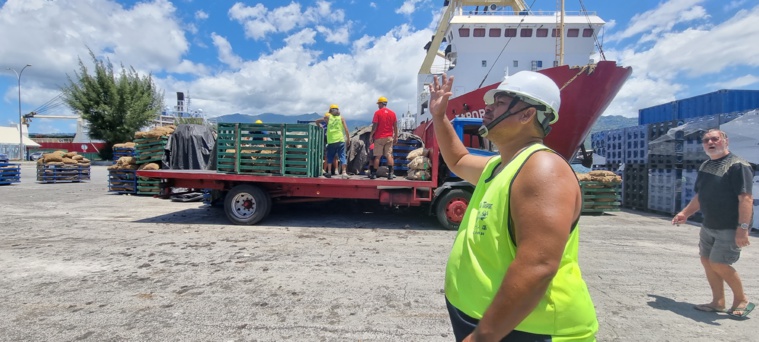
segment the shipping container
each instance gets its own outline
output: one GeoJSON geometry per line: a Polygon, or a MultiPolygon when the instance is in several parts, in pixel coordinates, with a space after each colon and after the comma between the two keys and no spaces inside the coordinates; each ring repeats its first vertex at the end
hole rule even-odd
{"type": "Polygon", "coordinates": [[[646,124],[662,122],[672,120],[688,120],[705,116],[716,115],[750,110],[759,108],[759,90],[721,90],[714,92],[675,101],[639,110],[639,124],[646,124]]]}
{"type": "Polygon", "coordinates": [[[639,110],[639,125],[643,125],[662,122],[675,120],[677,113],[677,101],[667,103],[642,109],[639,110]]]}

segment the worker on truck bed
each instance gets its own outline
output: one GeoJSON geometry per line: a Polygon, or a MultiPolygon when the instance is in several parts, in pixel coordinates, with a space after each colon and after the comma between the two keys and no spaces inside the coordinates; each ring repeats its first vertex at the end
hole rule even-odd
{"type": "Polygon", "coordinates": [[[430,109],[433,119],[436,138],[445,162],[455,174],[476,186],[453,245],[446,268],[445,297],[456,341],[594,341],[598,326],[595,310],[578,264],[579,226],[582,198],[578,181],[571,167],[562,156],[542,144],[543,140],[559,117],[560,90],[550,78],[537,72],[521,71],[504,80],[498,87],[485,93],[484,100],[486,107],[480,133],[498,147],[499,155],[491,157],[471,155],[459,139],[446,115],[447,102],[452,93],[453,77],[442,76],[442,83],[436,76],[430,87],[430,109]]]}
{"type": "MultiPolygon", "coordinates": [[[[350,135],[346,123],[339,110],[338,105],[332,104],[329,110],[329,115],[325,115],[324,118],[316,120],[317,124],[321,124],[321,122],[326,122],[327,130],[326,128],[327,152],[326,150],[327,159],[325,177],[332,178],[332,160],[337,157],[342,166],[342,178],[348,178],[347,171],[346,145],[348,147],[350,135]]],[[[337,168],[337,163],[334,167],[337,168]]]]}
{"type": "Polygon", "coordinates": [[[387,160],[388,172],[387,179],[394,179],[394,175],[393,144],[397,143],[398,133],[397,118],[395,113],[387,107],[387,98],[383,96],[377,100],[378,109],[374,114],[372,122],[372,130],[370,136],[370,144],[374,144],[373,154],[374,158],[369,167],[369,179],[375,179],[377,170],[379,167],[381,157],[384,155],[387,160]]]}

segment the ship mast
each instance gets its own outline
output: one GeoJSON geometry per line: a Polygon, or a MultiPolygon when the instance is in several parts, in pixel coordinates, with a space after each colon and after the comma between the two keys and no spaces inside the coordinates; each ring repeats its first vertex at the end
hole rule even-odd
{"type": "Polygon", "coordinates": [[[428,74],[432,74],[431,67],[436,56],[438,56],[440,46],[450,25],[450,21],[454,15],[461,14],[461,8],[465,6],[489,6],[494,5],[497,7],[511,7],[513,11],[518,12],[524,11],[528,8],[523,0],[450,0],[444,12],[439,21],[437,29],[433,37],[427,50],[427,54],[419,70],[419,75],[428,74]]]}
{"type": "Polygon", "coordinates": [[[561,8],[558,16],[557,31],[557,43],[556,56],[557,66],[564,65],[564,41],[565,13],[564,0],[557,0],[557,7],[561,8]]]}

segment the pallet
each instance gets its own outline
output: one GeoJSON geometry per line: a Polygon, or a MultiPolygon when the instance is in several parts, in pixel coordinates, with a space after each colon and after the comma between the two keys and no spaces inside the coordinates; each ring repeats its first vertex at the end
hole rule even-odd
{"type": "Polygon", "coordinates": [[[620,184],[614,184],[612,185],[595,181],[581,181],[580,183],[583,201],[583,205],[582,214],[600,214],[605,212],[618,211],[620,210],[620,184]]]}
{"type": "Polygon", "coordinates": [[[86,181],[90,180],[90,165],[82,166],[77,164],[59,165],[53,165],[39,164],[37,167],[37,181],[43,183],[66,183],[86,181]]]}
{"type": "Polygon", "coordinates": [[[217,172],[224,173],[269,176],[314,177],[321,176],[324,153],[324,134],[320,127],[308,124],[265,124],[219,123],[217,143],[217,172]]]}
{"type": "Polygon", "coordinates": [[[120,194],[137,194],[137,183],[136,170],[109,170],[108,189],[109,192],[114,192],[120,194]]]}
{"type": "Polygon", "coordinates": [[[20,182],[20,164],[0,163],[0,185],[9,185],[13,183],[17,183],[20,182]]]}

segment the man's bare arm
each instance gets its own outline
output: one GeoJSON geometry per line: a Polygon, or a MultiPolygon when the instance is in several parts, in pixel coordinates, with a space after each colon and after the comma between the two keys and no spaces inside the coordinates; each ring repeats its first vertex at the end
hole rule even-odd
{"type": "Polygon", "coordinates": [[[437,142],[446,165],[458,176],[472,184],[476,185],[489,159],[488,157],[476,156],[471,155],[458,137],[450,122],[445,115],[448,100],[452,94],[453,75],[449,78],[444,74],[440,83],[436,76],[433,82],[430,86],[430,95],[429,106],[433,121],[434,129],[437,142]]]}

